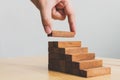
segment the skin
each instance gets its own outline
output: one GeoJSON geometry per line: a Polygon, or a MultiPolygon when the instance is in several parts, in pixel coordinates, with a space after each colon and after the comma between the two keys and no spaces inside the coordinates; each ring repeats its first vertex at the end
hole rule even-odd
{"type": "Polygon", "coordinates": [[[70,4],[69,0],[31,0],[34,5],[40,10],[41,18],[44,29],[47,34],[50,34],[52,30],[52,19],[59,20],[65,20],[66,17],[68,17],[68,22],[70,27],[70,31],[72,32],[76,32],[75,29],[75,25],[76,27],[75,23],[75,19],[74,12],[70,4]]]}

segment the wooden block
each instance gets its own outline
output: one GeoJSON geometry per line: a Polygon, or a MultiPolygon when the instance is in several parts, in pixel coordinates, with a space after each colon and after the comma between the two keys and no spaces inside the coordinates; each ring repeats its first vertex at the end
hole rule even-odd
{"type": "Polygon", "coordinates": [[[74,54],[66,54],[66,61],[70,62],[69,61],[71,62],[75,61],[86,60],[90,60],[95,58],[95,54],[94,53],[84,54],[75,53],[77,54],[72,53],[74,54]]]}
{"type": "Polygon", "coordinates": [[[102,67],[102,60],[98,60],[94,59],[96,60],[86,60],[80,61],[72,62],[72,67],[75,68],[79,68],[80,70],[83,69],[94,68],[98,67],[102,67]]]}
{"type": "Polygon", "coordinates": [[[57,71],[61,70],[58,68],[60,67],[55,65],[49,64],[48,65],[48,69],[50,70],[57,71]]]}
{"type": "Polygon", "coordinates": [[[52,65],[59,66],[59,61],[61,60],[49,59],[48,62],[51,66],[52,65]]]}
{"type": "Polygon", "coordinates": [[[47,54],[49,55],[49,59],[61,60],[65,60],[66,58],[65,54],[56,54],[52,53],[54,54],[47,54]]]}
{"type": "Polygon", "coordinates": [[[58,60],[56,59],[61,60],[65,60],[69,62],[77,61],[84,60],[90,60],[95,58],[95,54],[94,53],[84,54],[76,53],[68,54],[64,55],[66,54],[61,54],[57,53],[59,54],[55,53],[51,54],[49,52],[49,59],[54,59],[58,60]]]}
{"type": "Polygon", "coordinates": [[[51,34],[48,34],[48,37],[74,37],[75,35],[75,33],[73,32],[61,31],[52,31],[51,34]]]}
{"type": "Polygon", "coordinates": [[[48,48],[53,48],[54,46],[54,42],[48,42],[48,48]]]}
{"type": "Polygon", "coordinates": [[[64,60],[52,59],[49,60],[49,65],[48,65],[50,70],[53,70],[61,72],[66,72],[66,61],[64,60]]]}
{"type": "Polygon", "coordinates": [[[48,42],[48,47],[54,47],[59,48],[72,47],[81,47],[81,41],[51,41],[53,42],[48,42]]]}
{"type": "Polygon", "coordinates": [[[80,76],[87,77],[92,77],[104,75],[111,74],[111,68],[109,67],[98,67],[100,68],[96,68],[86,69],[80,70],[80,76]]]}
{"type": "Polygon", "coordinates": [[[48,65],[50,70],[60,71],[60,60],[53,59],[49,59],[48,64],[50,65],[48,65]]]}
{"type": "Polygon", "coordinates": [[[78,68],[72,68],[72,73],[71,74],[75,75],[80,76],[80,69],[78,68]]]}
{"type": "Polygon", "coordinates": [[[60,48],[48,47],[48,50],[49,54],[65,54],[65,48],[60,48]]]}
{"type": "Polygon", "coordinates": [[[81,47],[83,48],[77,47],[68,47],[70,48],[65,48],[66,55],[67,54],[76,53],[80,53],[84,54],[88,53],[88,48],[86,47],[81,47]]]}
{"type": "Polygon", "coordinates": [[[60,60],[59,63],[60,72],[66,72],[66,61],[64,60],[60,60]]]}
{"type": "Polygon", "coordinates": [[[67,54],[78,53],[83,54],[86,53],[84,54],[88,53],[88,48],[86,47],[80,48],[82,47],[68,47],[66,48],[48,48],[50,54],[54,53],[61,54],[67,54]]]}
{"type": "Polygon", "coordinates": [[[72,66],[72,62],[67,62],[66,60],[66,73],[72,74],[72,70],[73,70],[72,66]]]}

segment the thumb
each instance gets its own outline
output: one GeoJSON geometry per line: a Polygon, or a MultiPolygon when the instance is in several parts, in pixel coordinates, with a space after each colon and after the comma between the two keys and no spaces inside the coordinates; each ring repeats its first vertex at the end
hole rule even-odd
{"type": "Polygon", "coordinates": [[[39,0],[31,0],[32,2],[40,10],[40,13],[41,13],[41,20],[42,20],[42,24],[43,24],[44,29],[47,34],[50,34],[51,33],[51,8],[50,8],[50,5],[47,3],[45,4],[45,1],[41,1],[41,0],[40,1],[39,0]],[[44,6],[43,5],[44,5],[44,6]],[[46,5],[46,6],[45,6],[46,5]]]}

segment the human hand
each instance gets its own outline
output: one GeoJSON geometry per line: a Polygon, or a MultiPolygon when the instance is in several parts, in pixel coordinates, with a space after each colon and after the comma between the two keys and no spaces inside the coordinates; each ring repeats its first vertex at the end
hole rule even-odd
{"type": "Polygon", "coordinates": [[[71,6],[69,0],[31,0],[38,9],[40,10],[42,23],[44,27],[45,32],[48,34],[50,34],[52,30],[52,25],[51,21],[52,19],[63,20],[67,17],[66,16],[68,17],[69,27],[70,25],[70,31],[72,32],[76,32],[75,29],[75,16],[71,6]]]}

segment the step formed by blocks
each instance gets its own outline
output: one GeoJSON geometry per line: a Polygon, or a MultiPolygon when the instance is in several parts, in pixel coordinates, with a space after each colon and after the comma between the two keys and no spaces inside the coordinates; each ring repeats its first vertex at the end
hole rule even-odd
{"type": "Polygon", "coordinates": [[[102,60],[85,60],[83,61],[79,61],[73,62],[73,68],[79,68],[80,70],[83,69],[94,68],[98,67],[102,67],[102,60]]]}
{"type": "Polygon", "coordinates": [[[76,53],[87,54],[88,52],[88,48],[86,47],[81,47],[83,48],[79,47],[73,47],[59,48],[49,47],[48,49],[49,53],[52,53],[50,54],[54,53],[59,54],[57,53],[62,54],[69,54],[76,53]]]}
{"type": "Polygon", "coordinates": [[[61,31],[52,31],[49,35],[48,33],[48,37],[68,37],[66,38],[70,37],[74,37],[75,35],[75,33],[73,32],[61,31]]]}
{"type": "Polygon", "coordinates": [[[73,53],[69,54],[64,55],[66,54],[61,54],[57,53],[59,54],[53,53],[49,54],[51,53],[47,54],[49,55],[49,59],[54,59],[65,60],[69,62],[69,61],[72,62],[86,60],[91,60],[95,59],[95,54],[94,53],[84,54],[77,53],[73,54],[75,53],[71,54],[73,53]]]}
{"type": "Polygon", "coordinates": [[[82,54],[78,53],[74,54],[75,53],[71,54],[66,54],[66,61],[71,61],[72,62],[84,60],[90,60],[95,59],[95,54],[94,53],[82,54]]]}
{"type": "Polygon", "coordinates": [[[84,77],[91,77],[103,75],[110,74],[111,72],[111,71],[110,67],[100,67],[98,68],[94,68],[88,69],[84,69],[80,71],[80,75],[84,77]]]}
{"type": "Polygon", "coordinates": [[[103,61],[101,60],[95,59],[95,53],[90,53],[88,52],[88,48],[86,47],[81,47],[81,41],[51,41],[53,42],[49,42],[48,45],[49,58],[48,65],[49,70],[50,70],[66,73],[75,75],[83,77],[93,77],[97,76],[106,75],[111,73],[111,68],[107,67],[103,67],[103,61]]]}
{"type": "Polygon", "coordinates": [[[51,47],[61,48],[70,47],[81,47],[81,41],[66,41],[68,42],[64,41],[52,41],[48,43],[48,46],[51,47]]]}

